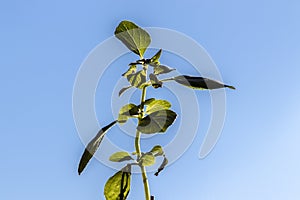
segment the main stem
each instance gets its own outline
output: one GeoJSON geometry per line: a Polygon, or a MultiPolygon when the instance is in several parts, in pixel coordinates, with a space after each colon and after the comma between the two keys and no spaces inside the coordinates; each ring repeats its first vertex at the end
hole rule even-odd
{"type": "MultiPolygon", "coordinates": [[[[142,176],[144,188],[145,198],[146,200],[150,200],[150,190],[147,175],[145,167],[141,165],[139,165],[142,173],[142,176]]],[[[137,130],[136,132],[135,143],[135,147],[137,155],[137,160],[139,160],[141,156],[140,139],[141,134],[140,131],[137,130]]],[[[146,87],[143,87],[142,91],[141,104],[140,102],[141,107],[142,108],[140,108],[142,112],[140,114],[138,118],[138,123],[140,123],[140,121],[144,116],[143,112],[144,110],[144,105],[146,94],[146,87]]]]}

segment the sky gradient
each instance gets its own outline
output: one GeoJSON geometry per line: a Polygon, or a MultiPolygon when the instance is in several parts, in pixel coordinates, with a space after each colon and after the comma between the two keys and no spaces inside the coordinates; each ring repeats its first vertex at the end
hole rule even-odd
{"type": "MultiPolygon", "coordinates": [[[[103,199],[103,187],[107,179],[114,171],[93,159],[82,176],[77,176],[77,166],[84,147],[76,131],[72,111],[72,93],[77,71],[85,58],[94,47],[112,35],[119,22],[125,19],[133,21],[142,27],[159,27],[173,29],[188,35],[204,47],[217,65],[225,82],[236,86],[236,91],[227,91],[227,112],[224,128],[220,140],[208,157],[202,160],[198,159],[199,149],[209,122],[209,96],[207,92],[198,92],[197,96],[203,116],[198,133],[192,145],[178,161],[168,167],[157,177],[149,174],[151,192],[159,200],[203,199],[208,200],[266,200],[295,200],[300,198],[299,186],[300,182],[300,126],[299,122],[300,112],[300,85],[298,81],[300,73],[300,23],[300,2],[295,0],[287,1],[243,1],[231,0],[222,2],[218,1],[149,1],[145,3],[136,0],[128,1],[62,1],[13,0],[0,2],[0,22],[1,26],[0,39],[1,70],[0,77],[1,96],[0,103],[0,131],[1,135],[0,156],[2,161],[0,167],[0,199],[11,200],[24,199],[63,200],[67,199],[78,200],[86,199],[90,200],[103,199]]],[[[109,105],[110,99],[101,98],[101,90],[96,95],[96,112],[100,123],[110,123],[112,116],[109,105]]],[[[143,192],[140,177],[134,176],[131,192],[128,199],[143,199],[143,192]]],[[[184,68],[185,60],[176,59],[172,60],[166,55],[163,59],[169,65],[185,73],[192,73],[188,68],[184,68]]],[[[126,69],[121,67],[115,76],[121,75],[126,69]]],[[[131,63],[130,56],[121,60],[131,63]]],[[[173,137],[169,134],[162,143],[173,137]]]]}

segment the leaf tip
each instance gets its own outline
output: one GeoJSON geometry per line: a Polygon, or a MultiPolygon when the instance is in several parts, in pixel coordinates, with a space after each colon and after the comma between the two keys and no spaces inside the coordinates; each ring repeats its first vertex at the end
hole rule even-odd
{"type": "Polygon", "coordinates": [[[78,171],[78,175],[81,175],[82,171],[83,173],[83,169],[81,165],[82,164],[79,164],[78,169],[77,173],[78,171]]]}
{"type": "Polygon", "coordinates": [[[85,168],[89,159],[88,158],[87,163],[85,159],[86,155],[86,149],[80,161],[78,168],[78,175],[82,175],[81,174],[85,168]]]}
{"type": "Polygon", "coordinates": [[[227,85],[225,85],[225,87],[235,90],[237,89],[233,86],[227,85]]]}

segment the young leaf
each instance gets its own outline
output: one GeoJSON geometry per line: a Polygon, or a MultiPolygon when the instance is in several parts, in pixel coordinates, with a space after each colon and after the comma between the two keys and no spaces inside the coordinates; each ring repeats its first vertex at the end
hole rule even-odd
{"type": "Polygon", "coordinates": [[[122,76],[127,77],[129,75],[136,73],[136,70],[137,66],[135,65],[130,65],[129,69],[124,73],[123,72],[122,76]]]}
{"type": "Polygon", "coordinates": [[[150,80],[150,81],[152,85],[155,89],[161,87],[162,87],[162,82],[157,79],[159,78],[155,77],[157,76],[151,73],[149,76],[150,80]]]}
{"type": "Polygon", "coordinates": [[[126,167],[116,173],[111,177],[108,180],[105,185],[104,189],[104,193],[106,200],[126,200],[130,190],[131,172],[131,165],[127,165],[126,167]]]}
{"type": "Polygon", "coordinates": [[[119,96],[120,96],[127,90],[133,87],[134,86],[129,86],[122,88],[119,92],[119,96]]]}
{"type": "Polygon", "coordinates": [[[163,65],[157,65],[159,66],[155,66],[154,69],[153,73],[156,75],[158,75],[168,73],[177,69],[173,69],[163,65]]]}
{"type": "Polygon", "coordinates": [[[122,21],[118,26],[115,31],[114,33],[116,37],[124,43],[128,49],[132,51],[141,57],[143,57],[145,51],[149,45],[151,41],[150,35],[144,30],[132,22],[128,21],[122,21]]]}
{"type": "Polygon", "coordinates": [[[133,117],[137,117],[137,116],[139,113],[139,107],[134,104],[130,103],[132,104],[128,104],[122,107],[119,112],[118,121],[120,123],[124,123],[129,119],[127,118],[133,117]]]}
{"type": "Polygon", "coordinates": [[[97,150],[100,145],[101,142],[108,129],[115,125],[117,121],[114,121],[100,130],[97,134],[89,143],[85,149],[85,150],[82,156],[78,167],[78,172],[80,176],[81,173],[84,169],[97,150]]]}
{"type": "Polygon", "coordinates": [[[150,63],[148,63],[152,66],[156,66],[160,64],[159,59],[161,55],[162,51],[162,49],[161,49],[150,59],[150,63]]]}
{"type": "Polygon", "coordinates": [[[151,134],[159,132],[165,132],[169,126],[173,123],[176,118],[177,114],[174,112],[170,110],[159,110],[148,115],[142,119],[138,125],[137,129],[142,133],[151,134]]]}
{"type": "Polygon", "coordinates": [[[128,75],[127,78],[128,82],[133,86],[137,88],[141,88],[141,87],[146,81],[146,70],[143,69],[133,74],[128,75]]]}
{"type": "Polygon", "coordinates": [[[188,87],[195,89],[215,89],[227,87],[231,89],[236,89],[232,86],[226,85],[225,84],[218,81],[212,80],[207,78],[199,77],[194,77],[185,75],[181,75],[173,78],[176,82],[188,87]]]}
{"type": "Polygon", "coordinates": [[[150,152],[147,153],[142,155],[142,157],[140,159],[139,163],[143,166],[150,166],[154,164],[155,164],[155,162],[156,160],[154,155],[150,152]]]}
{"type": "Polygon", "coordinates": [[[162,147],[159,145],[157,145],[153,147],[150,152],[155,156],[160,156],[164,155],[164,151],[162,147]]]}
{"type": "Polygon", "coordinates": [[[162,163],[158,169],[158,171],[153,175],[158,176],[159,174],[165,167],[168,163],[168,159],[164,156],[163,162],[162,163]]]}
{"type": "Polygon", "coordinates": [[[151,102],[147,104],[146,111],[147,114],[150,114],[157,111],[162,110],[166,110],[170,108],[171,106],[171,105],[168,101],[164,100],[155,100],[151,101],[151,102]]]}
{"type": "Polygon", "coordinates": [[[117,152],[113,154],[112,154],[109,159],[110,161],[115,162],[121,162],[129,160],[133,160],[133,159],[128,152],[117,152]]]}

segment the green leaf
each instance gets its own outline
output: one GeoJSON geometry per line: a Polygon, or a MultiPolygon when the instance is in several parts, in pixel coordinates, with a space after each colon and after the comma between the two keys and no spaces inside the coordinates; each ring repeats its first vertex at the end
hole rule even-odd
{"type": "Polygon", "coordinates": [[[155,77],[157,76],[151,73],[149,76],[150,80],[150,81],[152,85],[155,89],[161,87],[162,87],[162,82],[157,79],[159,78],[155,77]]]}
{"type": "Polygon", "coordinates": [[[122,107],[119,112],[120,115],[133,116],[138,115],[139,109],[139,107],[132,103],[128,104],[127,104],[122,107]]]}
{"type": "Polygon", "coordinates": [[[176,82],[188,87],[195,89],[215,89],[227,87],[231,89],[236,89],[232,86],[226,85],[225,84],[218,81],[212,80],[207,78],[199,77],[194,77],[185,75],[181,75],[173,78],[176,82]]]}
{"type": "Polygon", "coordinates": [[[112,154],[109,159],[110,161],[115,162],[121,162],[129,160],[133,160],[133,159],[128,152],[117,152],[113,154],[112,154]]]}
{"type": "Polygon", "coordinates": [[[104,189],[104,193],[106,200],[126,200],[130,190],[131,172],[131,165],[127,165],[126,167],[116,173],[111,177],[108,180],[105,185],[104,189]]]}
{"type": "Polygon", "coordinates": [[[128,70],[124,73],[123,72],[122,76],[127,77],[129,75],[136,73],[136,70],[137,66],[135,65],[130,65],[128,70]]]}
{"type": "Polygon", "coordinates": [[[141,120],[140,121],[137,128],[140,132],[148,134],[151,134],[159,132],[165,132],[169,126],[173,123],[176,118],[177,114],[174,112],[170,110],[159,110],[148,115],[141,120]]]}
{"type": "Polygon", "coordinates": [[[150,114],[157,111],[162,110],[166,110],[170,108],[171,106],[171,105],[168,101],[164,100],[155,100],[151,101],[151,102],[147,104],[146,111],[147,114],[150,114]]]}
{"type": "Polygon", "coordinates": [[[119,96],[120,96],[127,90],[133,87],[134,86],[129,86],[122,88],[119,92],[119,96]]]}
{"type": "Polygon", "coordinates": [[[114,125],[115,125],[117,121],[114,121],[100,130],[97,134],[89,143],[85,149],[85,150],[81,158],[78,168],[78,174],[80,175],[81,173],[84,169],[97,150],[100,145],[101,142],[104,136],[108,130],[110,128],[114,125]]]}
{"type": "Polygon", "coordinates": [[[150,98],[144,101],[144,105],[148,105],[156,99],[154,98],[150,98]]]}
{"type": "Polygon", "coordinates": [[[160,64],[159,59],[161,55],[162,51],[162,49],[161,49],[150,59],[150,63],[148,63],[152,66],[156,66],[160,64]]]}
{"type": "Polygon", "coordinates": [[[142,155],[139,161],[139,163],[143,166],[150,166],[154,164],[155,164],[155,162],[156,160],[154,155],[150,152],[147,153],[142,155]]]}
{"type": "Polygon", "coordinates": [[[128,21],[122,21],[118,26],[115,31],[114,33],[116,37],[124,43],[128,49],[132,51],[141,57],[143,57],[144,53],[151,42],[151,39],[149,34],[144,30],[132,22],[128,21]]]}
{"type": "Polygon", "coordinates": [[[153,147],[150,152],[155,156],[160,156],[164,155],[164,151],[162,147],[159,145],[157,145],[153,147]]]}
{"type": "Polygon", "coordinates": [[[168,163],[168,159],[164,156],[163,162],[162,163],[158,169],[158,170],[155,174],[155,176],[158,176],[159,174],[165,167],[168,163]]]}
{"type": "Polygon", "coordinates": [[[128,116],[124,115],[119,115],[118,118],[118,123],[122,124],[126,123],[129,118],[128,116]]]}
{"type": "Polygon", "coordinates": [[[119,112],[118,121],[120,123],[124,123],[131,117],[137,117],[137,116],[139,113],[139,107],[134,104],[130,103],[131,104],[128,104],[122,107],[119,112]]]}
{"type": "Polygon", "coordinates": [[[145,82],[146,84],[146,70],[143,69],[133,74],[128,75],[127,78],[128,82],[133,86],[137,88],[141,88],[141,87],[145,82]]]}
{"type": "Polygon", "coordinates": [[[158,75],[168,73],[175,70],[176,69],[173,69],[163,65],[157,65],[159,66],[155,66],[154,69],[153,73],[156,75],[158,75]]]}

